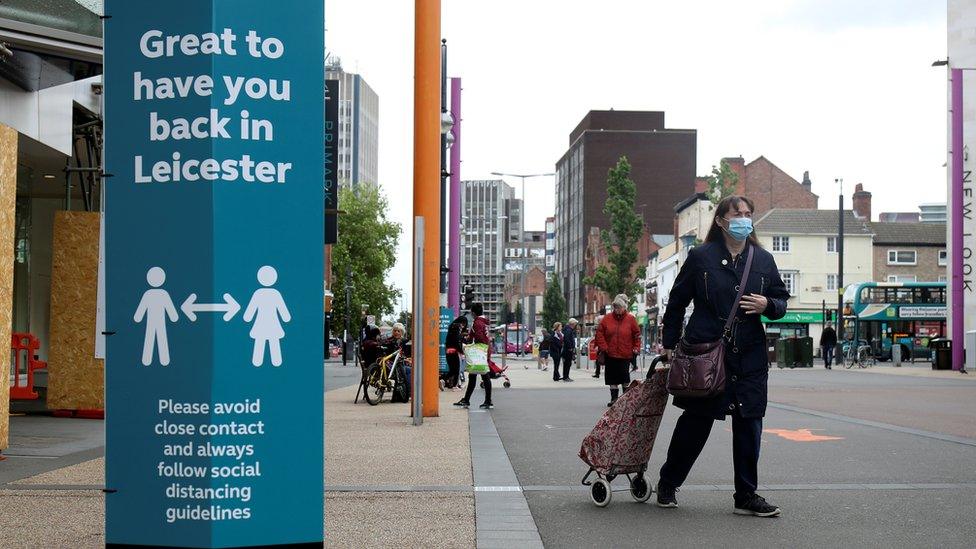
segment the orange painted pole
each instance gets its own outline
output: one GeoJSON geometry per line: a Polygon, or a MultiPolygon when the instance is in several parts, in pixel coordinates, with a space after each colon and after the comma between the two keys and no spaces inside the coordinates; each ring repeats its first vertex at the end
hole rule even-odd
{"type": "Polygon", "coordinates": [[[423,280],[414,280],[414,289],[423,284],[423,333],[414,334],[414,345],[423,345],[422,364],[423,373],[422,417],[434,417],[439,415],[439,281],[440,204],[440,83],[441,63],[440,40],[441,0],[415,0],[415,74],[414,97],[414,215],[424,217],[424,243],[423,280]]]}

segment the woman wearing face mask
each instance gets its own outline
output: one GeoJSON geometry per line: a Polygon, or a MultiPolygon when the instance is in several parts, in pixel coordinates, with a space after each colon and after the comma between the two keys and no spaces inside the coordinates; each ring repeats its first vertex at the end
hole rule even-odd
{"type": "Polygon", "coordinates": [[[761,248],[752,228],[753,203],[745,197],[729,196],[719,203],[705,243],[691,250],[674,283],[663,320],[663,344],[668,359],[682,337],[689,344],[713,342],[723,337],[725,346],[726,385],[724,391],[715,397],[705,398],[674,397],[674,405],[685,410],[677,422],[668,451],[666,463],[661,469],[657,500],[660,507],[677,507],[676,491],[685,480],[708,438],[713,422],[732,416],[734,482],[734,513],[765,517],[779,516],[781,510],[756,494],[762,421],[766,409],[768,366],[762,315],[774,320],[784,317],[789,296],[772,255],[761,248]],[[722,333],[738,292],[750,247],[753,251],[753,260],[744,291],[728,332],[722,333]],[[695,309],[683,332],[682,327],[686,308],[693,300],[695,309]]]}

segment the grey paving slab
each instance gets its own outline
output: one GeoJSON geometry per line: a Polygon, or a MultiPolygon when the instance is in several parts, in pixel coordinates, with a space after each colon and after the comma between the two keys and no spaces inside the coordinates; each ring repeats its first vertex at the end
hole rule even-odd
{"type": "Polygon", "coordinates": [[[476,527],[476,543],[478,548],[497,547],[543,547],[538,530],[507,453],[499,437],[490,413],[469,412],[469,422],[474,488],[476,527]]]}

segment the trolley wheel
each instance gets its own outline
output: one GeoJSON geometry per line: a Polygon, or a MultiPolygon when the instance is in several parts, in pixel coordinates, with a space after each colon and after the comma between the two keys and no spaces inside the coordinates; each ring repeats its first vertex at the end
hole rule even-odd
{"type": "Polygon", "coordinates": [[[593,482],[591,486],[591,499],[596,506],[601,507],[606,507],[611,502],[612,494],[610,483],[606,480],[601,478],[593,482]]]}
{"type": "Polygon", "coordinates": [[[644,503],[650,498],[652,491],[643,474],[641,474],[631,479],[630,486],[630,493],[637,503],[644,503]]]}
{"type": "Polygon", "coordinates": [[[511,386],[511,382],[508,380],[507,380],[503,382],[503,387],[506,388],[510,388],[511,386]]]}
{"type": "Polygon", "coordinates": [[[382,381],[382,377],[379,365],[374,363],[366,370],[366,378],[364,396],[367,402],[371,405],[377,405],[383,398],[385,391],[382,381]]]}

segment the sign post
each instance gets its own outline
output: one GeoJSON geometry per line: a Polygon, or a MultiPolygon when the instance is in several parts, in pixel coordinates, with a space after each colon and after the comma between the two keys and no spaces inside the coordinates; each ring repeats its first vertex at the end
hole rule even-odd
{"type": "Polygon", "coordinates": [[[158,545],[192,547],[321,546],[323,538],[323,259],[324,12],[322,3],[281,0],[272,7],[260,0],[107,0],[105,6],[105,171],[114,175],[106,184],[106,340],[106,545],[158,545]]]}

